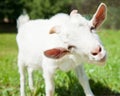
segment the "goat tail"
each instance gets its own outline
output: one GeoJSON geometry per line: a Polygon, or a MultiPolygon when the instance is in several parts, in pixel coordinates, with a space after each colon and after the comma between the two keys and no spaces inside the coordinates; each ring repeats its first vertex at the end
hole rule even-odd
{"type": "Polygon", "coordinates": [[[18,17],[17,22],[17,29],[18,29],[23,25],[29,21],[30,19],[27,13],[26,14],[22,14],[18,17]]]}

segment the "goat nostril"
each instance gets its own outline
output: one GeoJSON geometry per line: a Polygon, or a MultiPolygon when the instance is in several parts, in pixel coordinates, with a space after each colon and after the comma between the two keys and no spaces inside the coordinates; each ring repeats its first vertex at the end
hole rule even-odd
{"type": "Polygon", "coordinates": [[[97,48],[93,51],[90,53],[95,56],[99,54],[102,50],[102,49],[103,48],[99,47],[97,48]]]}
{"type": "Polygon", "coordinates": [[[99,53],[93,52],[92,51],[92,55],[94,55],[94,56],[98,54],[99,53]]]}
{"type": "Polygon", "coordinates": [[[103,51],[102,50],[100,46],[99,48],[99,52],[103,51]]]}

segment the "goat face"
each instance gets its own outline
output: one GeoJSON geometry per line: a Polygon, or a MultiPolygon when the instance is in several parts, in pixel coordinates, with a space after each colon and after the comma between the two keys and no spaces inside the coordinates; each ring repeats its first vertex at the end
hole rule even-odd
{"type": "MultiPolygon", "coordinates": [[[[75,46],[72,49],[71,53],[78,57],[81,61],[81,57],[83,61],[87,61],[92,63],[96,63],[102,65],[106,60],[106,52],[97,34],[96,33],[96,29],[102,24],[105,19],[106,15],[106,5],[102,3],[101,3],[93,17],[90,21],[87,20],[79,14],[78,15],[77,10],[73,10],[70,15],[70,20],[65,25],[61,26],[54,27],[54,29],[58,34],[63,41],[65,43],[69,45],[67,46],[75,46]]],[[[53,28],[52,31],[54,34],[53,28]]]]}

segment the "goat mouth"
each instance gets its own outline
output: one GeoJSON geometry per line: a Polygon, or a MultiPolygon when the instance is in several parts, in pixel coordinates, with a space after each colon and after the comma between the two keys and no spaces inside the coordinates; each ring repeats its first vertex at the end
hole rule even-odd
{"type": "Polygon", "coordinates": [[[99,60],[99,62],[103,63],[104,62],[106,61],[106,54],[104,57],[99,60]]]}

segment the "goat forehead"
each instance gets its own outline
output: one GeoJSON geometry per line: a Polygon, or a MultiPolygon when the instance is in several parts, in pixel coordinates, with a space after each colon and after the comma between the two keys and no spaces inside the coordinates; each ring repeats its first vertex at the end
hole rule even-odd
{"type": "Polygon", "coordinates": [[[97,34],[89,32],[90,31],[84,30],[82,30],[84,31],[80,33],[78,38],[84,42],[85,43],[93,44],[93,45],[100,42],[99,41],[97,34]]]}
{"type": "Polygon", "coordinates": [[[72,35],[70,36],[77,39],[78,38],[84,38],[82,39],[86,38],[90,37],[88,38],[92,37],[92,32],[91,34],[89,26],[85,25],[87,26],[81,25],[77,26],[79,27],[72,27],[74,28],[70,27],[72,28],[68,31],[67,30],[68,33],[67,34],[72,35]]]}
{"type": "Polygon", "coordinates": [[[76,44],[78,47],[79,45],[83,47],[88,46],[92,46],[99,45],[100,44],[98,35],[94,33],[92,33],[88,30],[90,29],[82,29],[84,30],[80,29],[82,30],[75,30],[78,32],[70,32],[69,35],[71,35],[67,38],[71,38],[68,40],[71,40],[69,41],[73,43],[71,44],[76,44]]]}
{"type": "Polygon", "coordinates": [[[77,14],[71,18],[71,22],[81,25],[87,25],[88,24],[88,20],[81,15],[79,14],[77,14]]]}

